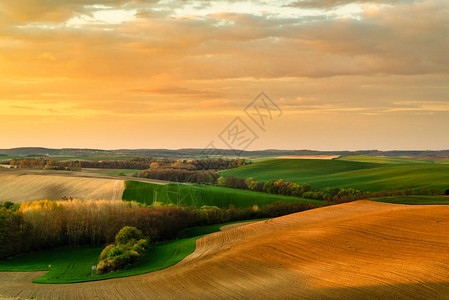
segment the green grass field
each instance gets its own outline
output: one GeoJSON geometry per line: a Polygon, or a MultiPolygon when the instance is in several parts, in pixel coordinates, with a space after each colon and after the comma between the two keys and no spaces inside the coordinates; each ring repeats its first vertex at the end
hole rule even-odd
{"type": "Polygon", "coordinates": [[[104,172],[105,174],[114,175],[124,174],[140,172],[143,170],[129,169],[125,169],[123,170],[114,171],[108,172],[104,172]]]}
{"type": "Polygon", "coordinates": [[[16,157],[12,156],[0,156],[0,161],[7,160],[14,158],[16,157]]]}
{"type": "Polygon", "coordinates": [[[316,200],[308,199],[263,193],[244,190],[203,185],[194,185],[174,184],[162,185],[132,181],[125,181],[126,188],[123,194],[123,200],[134,201],[151,205],[154,201],[169,204],[191,206],[200,207],[204,205],[215,206],[222,208],[229,208],[231,204],[238,208],[252,207],[253,205],[264,206],[280,200],[287,203],[298,202],[309,202],[319,204],[323,202],[316,200]]]}
{"type": "Polygon", "coordinates": [[[351,155],[349,156],[342,156],[335,159],[338,160],[348,161],[365,162],[377,163],[392,164],[435,164],[448,163],[449,160],[434,160],[414,159],[406,158],[384,157],[369,156],[355,155],[351,155]]]}
{"type": "Polygon", "coordinates": [[[318,188],[332,187],[353,188],[366,191],[390,190],[408,188],[436,188],[443,191],[449,187],[449,165],[442,161],[431,161],[409,160],[369,157],[348,157],[332,160],[292,159],[277,159],[258,162],[234,169],[224,171],[219,174],[224,177],[232,175],[243,178],[252,177],[257,180],[266,181],[272,179],[282,179],[300,184],[306,183],[318,188]]]}
{"type": "Polygon", "coordinates": [[[99,255],[104,247],[96,247],[88,246],[73,248],[61,248],[20,255],[7,260],[0,260],[0,271],[30,272],[33,271],[50,271],[32,282],[37,283],[49,283],[58,284],[102,280],[114,278],[125,277],[147,273],[163,269],[176,264],[190,254],[195,250],[196,240],[203,235],[219,231],[222,226],[239,222],[232,222],[230,223],[188,228],[182,231],[179,235],[180,239],[159,243],[153,246],[145,253],[143,257],[130,267],[120,271],[101,275],[91,274],[91,267],[97,264],[99,255]]]}
{"type": "Polygon", "coordinates": [[[439,196],[417,196],[414,195],[410,196],[395,196],[385,197],[371,198],[367,200],[382,202],[398,204],[421,205],[449,205],[449,197],[439,196]]]}

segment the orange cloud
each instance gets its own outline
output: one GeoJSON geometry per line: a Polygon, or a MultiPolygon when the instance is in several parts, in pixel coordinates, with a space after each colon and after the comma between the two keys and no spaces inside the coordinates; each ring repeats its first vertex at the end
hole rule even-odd
{"type": "MultiPolygon", "coordinates": [[[[33,126],[43,132],[50,128],[61,136],[67,128],[76,133],[76,125],[85,120],[107,137],[115,137],[114,131],[123,132],[116,123],[133,130],[137,119],[145,124],[143,130],[161,130],[159,147],[178,139],[180,125],[187,133],[189,128],[200,137],[185,140],[195,142],[197,146],[206,141],[230,119],[239,115],[249,101],[263,89],[282,105],[288,117],[278,121],[286,128],[298,128],[305,125],[297,120],[304,115],[327,115],[322,126],[311,121],[318,128],[332,127],[339,120],[342,134],[357,144],[362,134],[351,139],[353,123],[362,116],[394,125],[393,113],[404,123],[413,123],[418,113],[433,113],[432,117],[423,115],[423,127],[433,131],[437,127],[442,141],[446,128],[442,121],[447,115],[448,83],[449,77],[449,41],[446,37],[449,17],[449,2],[440,0],[406,1],[360,1],[338,0],[301,1],[289,7],[290,1],[272,5],[273,10],[232,9],[215,1],[193,5],[184,1],[168,4],[164,1],[126,0],[70,1],[66,0],[24,1],[0,0],[0,119],[3,127],[14,133],[6,138],[12,145],[19,143],[22,136],[31,137],[26,126],[33,126]],[[341,17],[347,4],[356,5],[361,12],[341,17]],[[110,11],[112,16],[123,10],[129,18],[120,18],[113,22],[105,22],[110,11]],[[20,125],[17,120],[26,118],[35,125],[20,125]],[[158,119],[150,123],[147,118],[158,119]],[[221,121],[212,126],[214,120],[221,121]]],[[[266,147],[305,147],[299,141],[294,145],[279,142],[276,135],[267,135],[266,147]]],[[[318,147],[335,148],[338,144],[314,136],[309,141],[318,147]]],[[[82,146],[86,127],[78,132],[75,143],[82,146]]],[[[404,144],[410,148],[415,137],[404,144]]],[[[291,142],[289,136],[278,133],[282,137],[291,142]]],[[[144,140],[135,147],[145,147],[144,140]]],[[[377,131],[374,120],[372,130],[377,131]]]]}

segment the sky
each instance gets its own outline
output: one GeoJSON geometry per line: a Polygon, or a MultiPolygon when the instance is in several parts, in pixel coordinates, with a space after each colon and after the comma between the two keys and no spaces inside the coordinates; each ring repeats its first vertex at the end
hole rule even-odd
{"type": "Polygon", "coordinates": [[[395,150],[430,150],[449,149],[449,0],[318,0],[262,1],[82,0],[0,0],[0,125],[2,129],[0,148],[28,146],[116,149],[155,148],[202,148],[212,144],[217,148],[351,150],[364,149],[395,150]]]}

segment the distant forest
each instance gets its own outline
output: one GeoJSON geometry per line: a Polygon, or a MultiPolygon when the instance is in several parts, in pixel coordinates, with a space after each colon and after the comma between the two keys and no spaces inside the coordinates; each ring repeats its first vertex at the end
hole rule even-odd
{"type": "Polygon", "coordinates": [[[259,156],[274,156],[297,155],[357,155],[380,156],[417,156],[441,158],[449,157],[449,150],[443,150],[439,151],[427,150],[426,151],[418,150],[402,151],[404,150],[392,151],[370,150],[348,151],[327,151],[305,150],[263,150],[251,151],[227,149],[213,149],[212,153],[204,149],[180,149],[176,150],[164,149],[124,149],[112,150],[90,149],[83,149],[71,148],[57,149],[33,147],[20,147],[22,148],[0,149],[0,156],[93,156],[104,156],[108,155],[127,156],[145,156],[173,158],[194,157],[220,156],[225,157],[227,156],[232,157],[240,156],[244,157],[259,156]]]}
{"type": "Polygon", "coordinates": [[[129,160],[105,161],[70,161],[64,162],[62,161],[48,160],[41,158],[32,158],[10,159],[11,168],[43,169],[52,170],[59,170],[78,171],[82,168],[126,169],[139,170],[144,170],[138,174],[139,177],[179,182],[215,184],[219,176],[215,171],[230,169],[248,164],[249,162],[244,159],[222,160],[224,159],[185,160],[163,159],[154,159],[150,157],[146,158],[137,157],[129,160]]]}

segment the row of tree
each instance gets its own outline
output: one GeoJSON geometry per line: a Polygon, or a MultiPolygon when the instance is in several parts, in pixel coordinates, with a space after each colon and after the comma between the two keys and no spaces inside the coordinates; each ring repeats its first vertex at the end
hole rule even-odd
{"type": "Polygon", "coordinates": [[[143,171],[139,173],[139,177],[170,181],[179,182],[185,182],[201,184],[215,184],[219,176],[216,172],[212,171],[194,171],[182,169],[177,169],[159,168],[157,169],[150,169],[143,171]]]}
{"type": "Polygon", "coordinates": [[[36,250],[46,249],[70,245],[75,246],[84,244],[97,245],[112,242],[120,229],[126,226],[132,226],[138,229],[153,242],[175,238],[182,229],[193,226],[205,225],[256,218],[271,217],[297,212],[317,207],[308,203],[295,203],[291,204],[277,203],[261,208],[256,207],[241,209],[220,209],[216,207],[190,208],[182,208],[173,206],[145,207],[134,202],[110,201],[84,201],[76,200],[54,201],[42,200],[44,201],[26,202],[21,204],[19,209],[13,210],[14,206],[0,208],[0,258],[36,250]]]}
{"type": "Polygon", "coordinates": [[[195,160],[177,160],[164,158],[162,159],[155,159],[150,157],[146,158],[141,158],[137,157],[129,160],[103,161],[82,161],[80,165],[84,168],[96,168],[119,169],[136,169],[140,170],[153,169],[177,169],[194,171],[197,170],[224,170],[243,166],[249,162],[244,159],[223,160],[222,158],[214,160],[210,159],[195,160]]]}
{"type": "Polygon", "coordinates": [[[82,168],[94,168],[117,169],[134,169],[138,170],[155,169],[175,169],[195,171],[214,170],[223,170],[243,166],[249,162],[244,159],[223,160],[222,158],[214,160],[210,159],[196,160],[187,160],[159,159],[155,159],[151,157],[144,158],[136,157],[136,158],[125,160],[84,161],[67,161],[65,162],[52,160],[48,160],[41,158],[31,158],[11,159],[10,166],[18,168],[45,169],[68,170],[79,170],[82,168]]]}
{"type": "Polygon", "coordinates": [[[39,159],[31,158],[24,158],[20,159],[11,159],[10,164],[11,167],[16,168],[40,169],[64,170],[68,170],[75,171],[81,170],[81,163],[78,161],[63,162],[52,160],[48,160],[37,158],[39,159]]]}
{"type": "Polygon", "coordinates": [[[316,189],[308,184],[301,185],[283,180],[284,179],[274,180],[270,180],[266,182],[257,181],[252,178],[240,178],[233,176],[229,176],[225,178],[221,177],[217,179],[217,186],[243,189],[274,194],[299,197],[311,199],[323,200],[328,204],[332,204],[377,197],[408,195],[437,195],[442,194],[436,189],[413,189],[407,188],[390,191],[368,192],[364,192],[350,188],[341,188],[337,187],[333,188],[325,188],[324,190],[316,189]]]}

